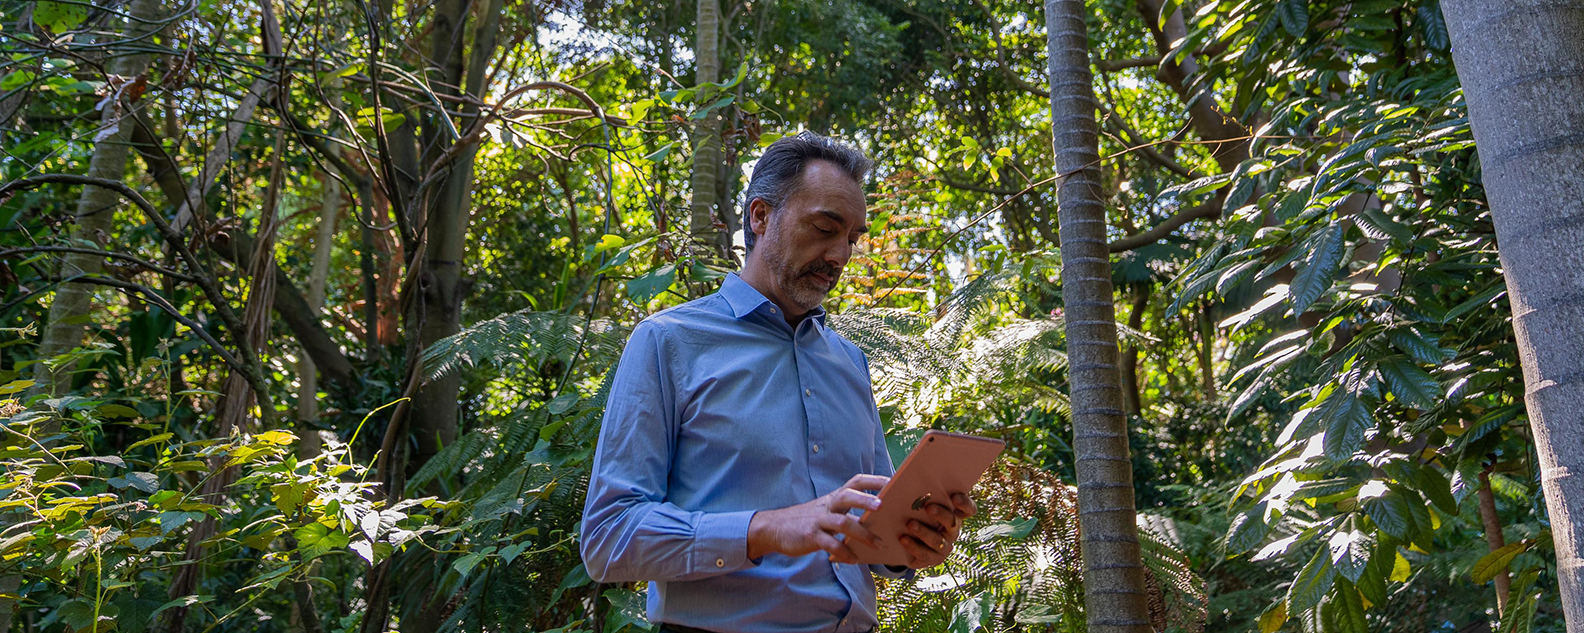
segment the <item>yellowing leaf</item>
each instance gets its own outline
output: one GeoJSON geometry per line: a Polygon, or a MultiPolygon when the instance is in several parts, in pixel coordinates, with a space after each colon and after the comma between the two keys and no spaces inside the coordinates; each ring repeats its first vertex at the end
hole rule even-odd
{"type": "Polygon", "coordinates": [[[1526,540],[1522,542],[1511,543],[1489,553],[1476,562],[1471,571],[1471,577],[1476,584],[1483,584],[1490,581],[1501,572],[1506,570],[1513,559],[1519,554],[1527,550],[1530,545],[1526,540]]]}
{"type": "Polygon", "coordinates": [[[1399,552],[1396,555],[1390,575],[1390,580],[1397,582],[1406,582],[1410,576],[1411,570],[1408,560],[1399,552]]]}
{"type": "Polygon", "coordinates": [[[1287,602],[1283,600],[1264,613],[1259,619],[1259,625],[1261,633],[1276,633],[1288,619],[1287,610],[1287,602]]]}

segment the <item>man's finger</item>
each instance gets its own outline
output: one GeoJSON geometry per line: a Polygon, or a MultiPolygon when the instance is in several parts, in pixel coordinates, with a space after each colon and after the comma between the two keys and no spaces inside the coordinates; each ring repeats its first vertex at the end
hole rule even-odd
{"type": "Polygon", "coordinates": [[[890,478],[885,476],[869,474],[857,474],[847,481],[842,487],[845,488],[866,491],[877,491],[881,489],[889,482],[890,478]]]}
{"type": "Polygon", "coordinates": [[[955,512],[959,518],[965,518],[973,516],[977,514],[977,506],[968,495],[960,493],[954,493],[951,497],[952,501],[956,507],[955,512]]]}
{"type": "Polygon", "coordinates": [[[926,512],[939,523],[940,526],[948,529],[957,527],[958,516],[953,511],[953,509],[941,504],[932,502],[926,508],[926,512]]]}
{"type": "Polygon", "coordinates": [[[947,544],[945,534],[926,525],[916,520],[909,520],[908,524],[908,528],[911,535],[927,547],[933,550],[940,550],[945,548],[947,544]]]}
{"type": "Polygon", "coordinates": [[[936,554],[912,536],[904,535],[898,540],[909,557],[909,567],[920,569],[931,566],[931,561],[936,554]]]}
{"type": "Polygon", "coordinates": [[[816,544],[829,555],[830,561],[841,563],[857,563],[857,556],[852,550],[829,533],[821,532],[815,536],[816,544]]]}
{"type": "Polygon", "coordinates": [[[843,488],[832,494],[828,509],[833,513],[845,513],[853,509],[863,509],[867,511],[874,511],[880,509],[881,503],[879,497],[851,488],[843,488]]]}
{"type": "Polygon", "coordinates": [[[866,527],[862,525],[855,516],[843,514],[832,514],[820,519],[820,527],[830,532],[836,532],[846,535],[849,540],[854,539],[862,541],[875,548],[880,547],[880,538],[866,527]]]}

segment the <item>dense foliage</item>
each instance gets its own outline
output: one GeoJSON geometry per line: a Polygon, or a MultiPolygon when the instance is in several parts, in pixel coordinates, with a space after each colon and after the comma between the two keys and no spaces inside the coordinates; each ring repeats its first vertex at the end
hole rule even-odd
{"type": "MultiPolygon", "coordinates": [[[[1005,438],[1007,458],[977,493],[985,509],[947,564],[881,587],[883,629],[901,631],[1085,631],[1077,532],[1043,14],[1037,4],[982,0],[720,2],[720,81],[695,81],[695,5],[675,2],[306,2],[0,1],[0,465],[0,631],[644,631],[643,586],[593,584],[577,559],[577,525],[611,372],[630,328],[650,312],[710,293],[742,256],[710,233],[731,233],[752,157],[776,138],[805,129],[844,137],[876,158],[867,235],[831,301],[832,324],[867,351],[895,460],[929,427],[1005,438]],[[719,164],[693,160],[718,119],[719,164]],[[703,200],[717,211],[711,226],[692,225],[689,204],[703,200]],[[699,169],[716,171],[716,192],[695,191],[699,169]]],[[[1191,631],[1563,631],[1553,549],[1489,207],[1437,0],[1091,0],[1090,31],[1130,439],[1156,628],[1191,631]]]]}

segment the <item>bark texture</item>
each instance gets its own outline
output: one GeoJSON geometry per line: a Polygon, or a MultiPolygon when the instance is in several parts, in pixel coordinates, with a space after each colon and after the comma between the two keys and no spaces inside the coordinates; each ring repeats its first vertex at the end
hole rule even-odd
{"type": "Polygon", "coordinates": [[[1104,207],[1099,199],[1102,190],[1097,143],[1096,107],[1090,70],[1085,6],[1083,0],[1047,0],[1045,4],[1048,36],[1052,125],[1058,183],[1059,224],[1074,441],[1086,610],[1089,630],[1096,633],[1149,633],[1151,623],[1138,535],[1125,414],[1119,376],[1119,355],[1104,207]]]}
{"type": "Polygon", "coordinates": [[[1442,7],[1451,40],[1453,58],[1462,84],[1495,226],[1525,383],[1526,397],[1554,539],[1563,607],[1570,630],[1584,629],[1584,561],[1578,553],[1584,537],[1584,431],[1584,338],[1578,331],[1584,319],[1584,251],[1584,167],[1584,2],[1547,0],[1443,0],[1442,7]]]}
{"type": "MultiPolygon", "coordinates": [[[[716,227],[716,211],[722,159],[721,118],[716,110],[696,124],[694,130],[694,159],[691,176],[690,222],[689,230],[697,244],[711,249],[721,256],[726,252],[722,245],[721,234],[716,227]]],[[[720,21],[719,0],[697,0],[697,31],[695,51],[696,66],[695,85],[701,87],[708,83],[719,81],[719,29],[720,21]]],[[[705,104],[713,101],[719,95],[710,95],[705,104]]]]}

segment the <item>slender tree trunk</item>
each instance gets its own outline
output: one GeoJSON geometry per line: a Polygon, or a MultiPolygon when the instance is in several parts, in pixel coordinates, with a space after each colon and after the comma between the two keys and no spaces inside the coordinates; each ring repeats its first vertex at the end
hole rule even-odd
{"type": "MultiPolygon", "coordinates": [[[[1477,492],[1479,512],[1489,550],[1495,552],[1506,545],[1489,478],[1491,468],[1487,467],[1479,473],[1480,487],[1477,492]]],[[[1503,617],[1506,613],[1510,587],[1510,575],[1508,569],[1504,566],[1493,579],[1497,597],[1498,615],[1503,617]]]]}
{"type": "Polygon", "coordinates": [[[1218,398],[1218,389],[1214,369],[1213,348],[1216,332],[1214,323],[1211,316],[1209,303],[1201,307],[1196,323],[1198,343],[1196,351],[1198,357],[1201,383],[1205,399],[1214,400],[1218,398]]]}
{"type": "Polygon", "coordinates": [[[1151,627],[1137,528],[1126,422],[1118,373],[1118,346],[1104,208],[1099,198],[1102,188],[1098,166],[1098,138],[1089,54],[1084,0],[1049,0],[1045,3],[1050,71],[1051,115],[1057,173],[1061,175],[1058,190],[1062,269],[1075,459],[1088,630],[1097,633],[1150,633],[1151,627]]]}
{"type": "MultiPolygon", "coordinates": [[[[1124,411],[1130,415],[1139,415],[1142,409],[1141,392],[1138,377],[1138,368],[1140,351],[1137,344],[1130,344],[1124,352],[1122,358],[1121,376],[1123,387],[1124,411]]],[[[1144,313],[1148,306],[1151,286],[1146,282],[1134,286],[1130,291],[1131,301],[1128,323],[1129,328],[1136,332],[1142,330],[1144,313]]]]}
{"type": "MultiPolygon", "coordinates": [[[[330,260],[339,208],[342,202],[340,181],[326,173],[322,180],[320,218],[315,233],[306,300],[315,317],[321,313],[325,299],[325,288],[330,268],[330,260]]],[[[319,418],[317,371],[312,357],[305,350],[298,363],[299,384],[296,407],[296,418],[301,424],[297,452],[300,459],[310,459],[320,453],[320,439],[312,424],[319,418]]],[[[340,79],[336,79],[327,94],[332,107],[340,107],[339,88],[340,79]]],[[[329,151],[339,153],[335,146],[328,146],[329,151]]]]}
{"type": "MultiPolygon", "coordinates": [[[[66,353],[81,344],[87,328],[84,322],[91,309],[91,300],[96,287],[90,284],[62,283],[56,291],[38,350],[38,358],[48,360],[66,353]]],[[[86,174],[90,177],[119,181],[125,176],[129,146],[128,142],[135,124],[131,115],[133,104],[118,100],[103,107],[99,126],[104,130],[98,134],[86,174]]],[[[121,206],[118,194],[111,190],[89,185],[82,188],[70,234],[73,243],[91,242],[104,246],[109,239],[116,211],[121,206]]],[[[70,390],[75,362],[50,367],[46,362],[35,365],[35,392],[59,395],[70,390]]],[[[128,9],[131,19],[126,30],[129,38],[142,38],[150,33],[161,12],[160,0],[135,0],[128,9]]],[[[62,277],[97,274],[103,269],[104,259],[98,255],[68,254],[63,258],[62,277]]],[[[149,54],[131,53],[116,58],[109,71],[128,78],[143,76],[149,65],[149,54]]]]}
{"type": "Polygon", "coordinates": [[[1577,439],[1584,436],[1584,338],[1577,329],[1584,320],[1584,278],[1577,273],[1584,265],[1579,246],[1584,238],[1584,110],[1584,3],[1547,0],[1443,0],[1442,6],[1452,45],[1452,55],[1463,87],[1497,235],[1526,389],[1526,398],[1554,540],[1562,602],[1570,630],[1584,628],[1584,501],[1584,450],[1577,439]]]}
{"type": "MultiPolygon", "coordinates": [[[[719,195],[718,186],[722,153],[719,111],[714,111],[693,127],[694,159],[692,170],[689,231],[697,244],[715,251],[715,255],[724,258],[726,251],[721,240],[722,232],[716,229],[716,209],[719,195]]],[[[695,85],[703,87],[706,83],[719,81],[719,32],[720,21],[719,0],[697,0],[697,11],[695,59],[696,63],[695,85]]],[[[711,95],[706,102],[713,102],[719,95],[711,95]]]]}

